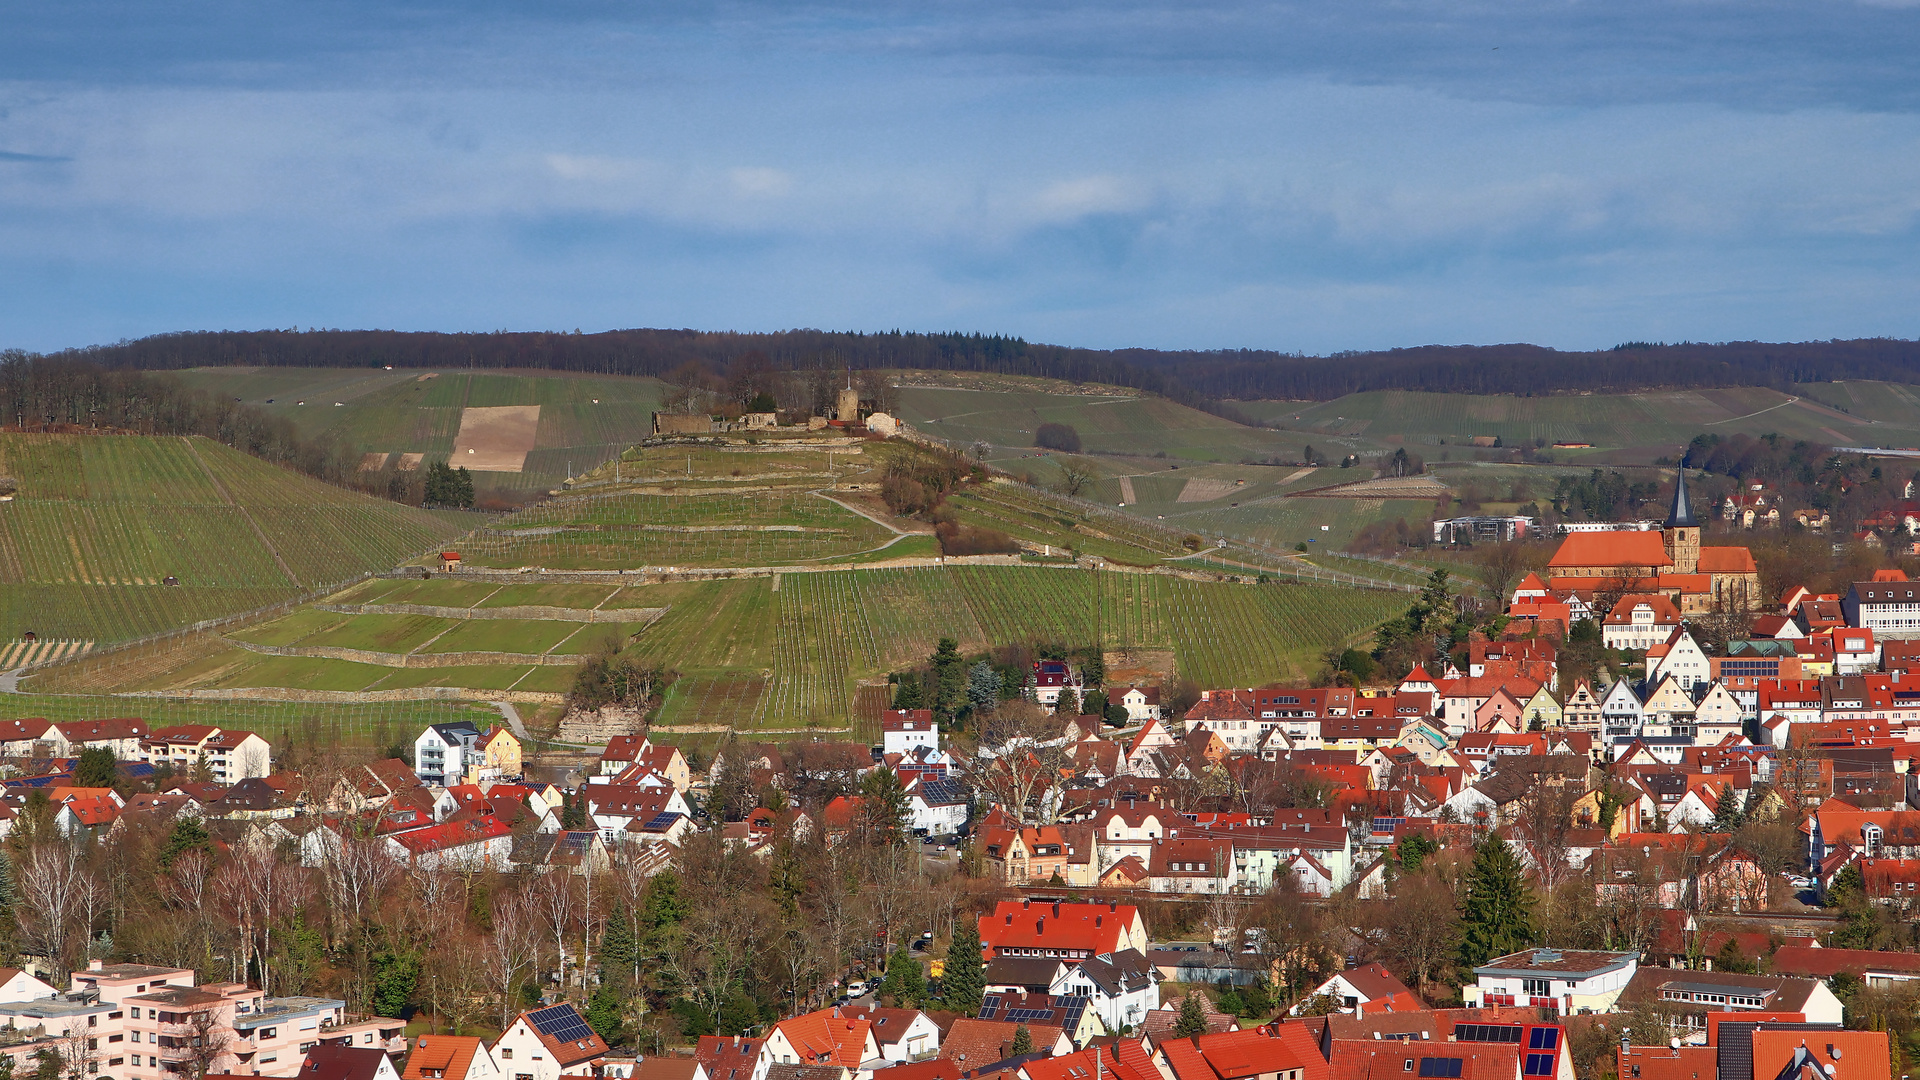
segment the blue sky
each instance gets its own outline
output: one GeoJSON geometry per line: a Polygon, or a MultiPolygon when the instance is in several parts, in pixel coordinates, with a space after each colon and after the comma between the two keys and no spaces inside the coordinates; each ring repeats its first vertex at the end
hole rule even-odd
{"type": "Polygon", "coordinates": [[[1527,341],[1581,349],[1625,341],[1920,336],[1920,3],[1702,0],[1346,0],[1316,3],[982,0],[972,2],[586,3],[273,0],[165,4],[75,0],[0,7],[0,347],[58,348],[176,329],[314,326],[460,330],[666,327],[976,330],[1086,346],[1255,347],[1314,352],[1428,343],[1527,341]]]}

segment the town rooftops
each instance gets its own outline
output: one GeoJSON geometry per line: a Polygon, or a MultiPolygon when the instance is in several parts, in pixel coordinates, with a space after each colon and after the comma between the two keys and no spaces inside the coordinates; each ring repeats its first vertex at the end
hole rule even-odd
{"type": "Polygon", "coordinates": [[[693,1056],[706,1070],[711,1080],[750,1080],[765,1039],[720,1036],[701,1036],[693,1056]]]}
{"type": "Polygon", "coordinates": [[[931,709],[913,709],[911,710],[888,710],[882,714],[882,722],[883,732],[894,732],[931,731],[936,727],[931,709]]]}
{"type": "Polygon", "coordinates": [[[1495,958],[1475,968],[1476,974],[1529,974],[1541,971],[1590,976],[1621,969],[1637,962],[1639,954],[1635,952],[1614,952],[1536,948],[1495,958]]]}
{"type": "Polygon", "coordinates": [[[562,1003],[523,1013],[521,1017],[562,1068],[605,1055],[609,1051],[606,1043],[586,1023],[572,1003],[562,1003]]]}
{"type": "Polygon", "coordinates": [[[1665,549],[1661,533],[1648,530],[1630,531],[1578,532],[1569,534],[1549,561],[1549,567],[1635,567],[1658,568],[1672,565],[1672,561],[1665,549]]]}
{"type": "Polygon", "coordinates": [[[1852,585],[1852,591],[1861,603],[1920,603],[1920,583],[1901,581],[1899,582],[1857,582],[1852,585]]]}
{"type": "Polygon", "coordinates": [[[484,1051],[484,1042],[477,1037],[432,1034],[421,1036],[409,1058],[402,1080],[464,1080],[476,1055],[484,1051]]]}
{"type": "Polygon", "coordinates": [[[391,834],[391,838],[413,854],[419,855],[486,841],[511,834],[511,828],[492,814],[391,834]]]}
{"type": "Polygon", "coordinates": [[[856,1070],[864,1059],[872,1024],[866,1019],[842,1014],[838,1009],[825,1009],[790,1018],[779,1023],[776,1028],[796,1050],[802,1065],[835,1065],[856,1070]]]}
{"type": "Polygon", "coordinates": [[[1132,905],[1071,903],[1067,904],[1034,904],[1030,901],[1000,901],[993,913],[980,918],[980,938],[992,955],[1005,951],[1074,951],[1092,955],[1114,952],[1126,942],[1133,927],[1140,921],[1137,909],[1132,905]]]}
{"type": "Polygon", "coordinates": [[[370,1047],[358,1048],[323,1042],[309,1049],[299,1071],[300,1080],[373,1080],[378,1074],[383,1064],[389,1064],[384,1050],[370,1047]]]}
{"type": "Polygon", "coordinates": [[[1773,954],[1769,962],[1769,970],[1780,975],[1828,979],[1841,974],[1860,976],[1869,971],[1910,974],[1920,974],[1920,954],[1912,953],[1789,945],[1781,945],[1773,954]]]}
{"type": "Polygon", "coordinates": [[[1050,987],[1065,965],[1059,957],[997,956],[986,965],[984,979],[987,986],[1020,986],[1044,990],[1050,987]]]}

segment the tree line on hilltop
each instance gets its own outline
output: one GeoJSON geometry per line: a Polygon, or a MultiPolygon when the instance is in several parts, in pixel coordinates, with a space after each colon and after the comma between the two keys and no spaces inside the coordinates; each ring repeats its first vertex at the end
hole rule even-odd
{"type": "Polygon", "coordinates": [[[1034,376],[1137,388],[1241,420],[1230,400],[1327,400],[1362,391],[1391,389],[1470,394],[1512,394],[1742,386],[1785,388],[1798,383],[1860,378],[1910,382],[1920,375],[1920,342],[1884,338],[1816,342],[1628,343],[1602,351],[1564,351],[1525,344],[1429,346],[1311,356],[1267,350],[1090,349],[1035,343],[1013,336],[953,333],[786,331],[767,334],[633,328],[594,334],[536,332],[458,333],[316,330],[179,332],[61,353],[117,369],[160,370],[207,366],[393,367],[555,370],[662,377],[691,362],[717,374],[750,353],[779,369],[918,369],[1034,376]]]}

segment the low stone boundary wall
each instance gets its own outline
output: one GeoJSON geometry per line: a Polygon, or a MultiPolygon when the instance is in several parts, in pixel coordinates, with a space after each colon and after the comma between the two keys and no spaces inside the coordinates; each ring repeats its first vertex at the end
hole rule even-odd
{"type": "Polygon", "coordinates": [[[259,644],[236,639],[227,639],[230,644],[247,651],[266,655],[333,659],[394,668],[429,668],[498,665],[576,666],[583,662],[583,657],[572,655],[531,654],[502,652],[408,653],[383,652],[328,646],[276,646],[259,644]]]}
{"type": "Polygon", "coordinates": [[[333,691],[278,688],[247,688],[134,691],[119,693],[114,697],[180,700],[244,700],[346,704],[435,700],[458,701],[506,701],[518,704],[563,704],[565,695],[549,692],[482,690],[453,687],[418,687],[381,691],[333,691]]]}
{"type": "Polygon", "coordinates": [[[664,616],[669,609],[665,607],[639,608],[586,609],[533,605],[490,608],[471,608],[409,604],[313,604],[317,610],[353,615],[417,615],[455,619],[550,621],[589,623],[650,623],[664,616]]]}

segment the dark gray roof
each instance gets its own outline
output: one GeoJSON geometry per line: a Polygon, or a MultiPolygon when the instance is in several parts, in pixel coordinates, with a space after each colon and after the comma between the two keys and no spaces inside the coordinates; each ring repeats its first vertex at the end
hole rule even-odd
{"type": "Polygon", "coordinates": [[[984,981],[988,985],[1016,985],[1044,991],[1051,987],[1053,980],[1063,966],[1062,961],[1056,958],[1022,957],[996,957],[987,964],[984,981]]]}
{"type": "Polygon", "coordinates": [[[1699,523],[1693,512],[1687,490],[1684,469],[1680,467],[1677,471],[1676,488],[1669,516],[1665,524],[1667,528],[1684,527],[1699,527],[1699,523]]]}
{"type": "Polygon", "coordinates": [[[1111,997],[1143,989],[1155,982],[1155,969],[1137,949],[1127,949],[1114,953],[1104,954],[1082,960],[1079,965],[1080,971],[1111,997]]]}

